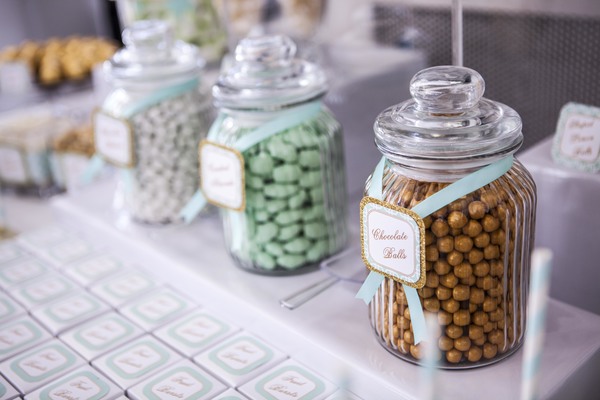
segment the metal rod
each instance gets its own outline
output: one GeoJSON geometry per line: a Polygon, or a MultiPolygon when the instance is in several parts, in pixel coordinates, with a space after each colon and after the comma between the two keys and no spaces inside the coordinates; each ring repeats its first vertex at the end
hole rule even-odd
{"type": "Polygon", "coordinates": [[[451,11],[452,19],[452,59],[453,65],[459,66],[463,66],[463,21],[462,4],[462,0],[452,0],[452,13],[451,11]]]}

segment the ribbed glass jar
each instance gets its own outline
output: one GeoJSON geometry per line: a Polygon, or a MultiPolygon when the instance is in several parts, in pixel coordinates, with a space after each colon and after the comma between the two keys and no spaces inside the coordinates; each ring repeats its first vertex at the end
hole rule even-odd
{"type": "Polygon", "coordinates": [[[197,147],[200,140],[205,137],[211,122],[212,110],[208,93],[201,93],[199,81],[203,63],[194,46],[173,40],[169,25],[160,21],[140,21],[127,28],[123,35],[126,46],[105,63],[105,72],[113,88],[105,99],[100,111],[110,116],[126,121],[132,132],[134,165],[123,169],[119,175],[118,203],[134,221],[155,224],[166,224],[180,221],[179,213],[199,187],[197,147]]]}
{"type": "Polygon", "coordinates": [[[244,151],[246,207],[242,212],[222,210],[225,239],[230,253],[240,267],[251,272],[275,275],[285,275],[309,271],[318,267],[320,261],[341,249],[347,240],[346,205],[346,184],[341,126],[320,100],[327,88],[322,71],[316,65],[294,58],[296,45],[288,38],[280,35],[245,39],[237,46],[235,64],[221,76],[213,91],[214,96],[223,118],[215,128],[216,135],[211,140],[231,147],[241,138],[280,116],[282,112],[291,112],[313,103],[316,111],[298,124],[288,126],[244,151]]]}
{"type": "MultiPolygon", "coordinates": [[[[535,185],[528,171],[515,159],[510,169],[497,179],[441,208],[424,218],[425,236],[426,285],[417,291],[426,319],[437,321],[433,335],[440,355],[442,368],[468,368],[492,363],[504,358],[520,347],[525,330],[530,258],[534,236],[536,196],[535,185]]],[[[456,181],[499,159],[512,156],[522,142],[520,119],[509,107],[480,98],[483,93],[483,80],[475,71],[453,67],[435,67],[416,74],[411,84],[411,91],[415,99],[390,108],[382,113],[375,124],[376,142],[386,159],[382,182],[382,200],[390,204],[409,209],[456,181]],[[434,104],[447,99],[451,109],[435,109],[434,104]],[[412,119],[407,116],[417,109],[420,117],[412,119]],[[417,145],[403,144],[404,139],[417,145]]],[[[401,284],[386,277],[370,304],[370,322],[381,344],[392,353],[410,362],[419,362],[424,356],[425,341],[415,346],[413,327],[405,293],[401,284]]],[[[375,182],[368,180],[367,189],[375,182]]]]}

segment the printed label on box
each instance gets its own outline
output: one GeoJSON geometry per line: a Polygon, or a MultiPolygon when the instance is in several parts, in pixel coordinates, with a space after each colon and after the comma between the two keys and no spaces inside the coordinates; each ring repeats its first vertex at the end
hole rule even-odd
{"type": "Polygon", "coordinates": [[[574,168],[590,172],[600,171],[600,108],[574,103],[568,103],[561,110],[553,145],[552,155],[555,161],[561,164],[574,168]]]}
{"type": "Polygon", "coordinates": [[[243,211],[245,207],[244,159],[242,155],[237,150],[215,143],[204,140],[201,142],[199,150],[200,164],[200,175],[202,191],[208,202],[220,207],[231,209],[235,211],[243,211]]]}
{"type": "Polygon", "coordinates": [[[151,286],[152,282],[144,277],[138,274],[134,274],[109,282],[105,287],[108,292],[119,298],[125,299],[133,296],[145,290],[151,286]]]}
{"type": "Polygon", "coordinates": [[[52,247],[49,251],[50,254],[59,261],[66,262],[72,261],[82,257],[90,253],[91,247],[87,242],[80,240],[73,240],[67,242],[61,243],[52,247]]]}
{"type": "Polygon", "coordinates": [[[46,271],[46,269],[42,264],[35,260],[27,260],[1,268],[0,270],[0,275],[4,280],[13,284],[19,284],[40,275],[46,271]]]}
{"type": "Polygon", "coordinates": [[[82,400],[99,400],[109,393],[110,389],[108,385],[99,377],[87,371],[82,371],[47,388],[40,393],[40,399],[65,400],[75,399],[82,400]]]}
{"type": "Polygon", "coordinates": [[[319,395],[323,393],[325,389],[323,382],[306,371],[293,366],[289,366],[281,369],[268,376],[257,383],[255,388],[258,393],[268,399],[283,400],[298,399],[309,400],[314,399],[319,395]]]}
{"type": "Polygon", "coordinates": [[[68,291],[70,287],[64,280],[54,278],[56,279],[45,279],[30,285],[23,289],[23,295],[27,297],[31,300],[37,303],[41,303],[60,296],[68,291]]]}
{"type": "Polygon", "coordinates": [[[0,176],[1,180],[10,183],[14,183],[21,184],[26,183],[28,178],[27,173],[25,160],[22,152],[16,148],[6,147],[0,147],[0,176]]]}
{"type": "Polygon", "coordinates": [[[134,143],[132,129],[127,121],[113,117],[102,112],[96,112],[94,116],[94,140],[96,153],[108,162],[120,167],[133,167],[135,162],[134,157],[134,143]]]}
{"type": "Polygon", "coordinates": [[[58,322],[67,322],[74,320],[92,312],[100,308],[100,304],[96,301],[85,297],[77,297],[73,298],[69,298],[59,303],[49,307],[46,312],[51,318],[58,322]]]}
{"type": "Polygon", "coordinates": [[[39,339],[42,335],[41,331],[29,321],[20,321],[15,324],[3,327],[0,331],[0,355],[13,352],[14,350],[34,342],[39,339]]]}
{"type": "Polygon", "coordinates": [[[169,357],[168,353],[162,349],[153,345],[149,342],[137,344],[129,348],[125,351],[112,356],[108,358],[107,363],[113,370],[123,378],[129,379],[141,376],[149,371],[162,365],[166,362],[169,357]]]}
{"type": "Polygon", "coordinates": [[[260,366],[270,361],[273,357],[273,351],[263,345],[257,341],[250,337],[241,337],[220,347],[210,353],[209,357],[214,363],[222,368],[230,374],[241,376],[249,373],[260,366]]]}
{"type": "Polygon", "coordinates": [[[198,399],[207,394],[212,389],[212,383],[196,371],[188,367],[179,367],[165,375],[163,375],[145,385],[143,391],[147,399],[198,399]]]}
{"type": "Polygon", "coordinates": [[[0,320],[1,320],[7,317],[15,312],[15,309],[12,303],[8,300],[6,298],[0,297],[0,320]]]}
{"type": "Polygon", "coordinates": [[[119,320],[111,318],[96,325],[82,329],[74,335],[75,339],[88,348],[97,349],[103,349],[115,342],[130,335],[133,331],[132,327],[124,324],[119,320]]]}
{"type": "Polygon", "coordinates": [[[379,273],[404,284],[417,288],[423,287],[425,283],[425,232],[423,220],[412,211],[399,207],[394,206],[370,197],[365,197],[361,202],[360,216],[362,256],[364,262],[369,269],[379,273]]]}
{"type": "Polygon", "coordinates": [[[11,363],[11,369],[23,380],[27,382],[38,382],[43,380],[66,369],[75,363],[75,357],[66,351],[66,349],[58,345],[50,345],[32,353],[17,359],[11,363]]]}
{"type": "Polygon", "coordinates": [[[171,329],[171,335],[180,338],[189,345],[193,347],[203,344],[227,330],[226,326],[212,317],[201,315],[185,322],[171,329]]]}
{"type": "Polygon", "coordinates": [[[162,294],[133,307],[133,311],[142,318],[152,322],[159,321],[164,318],[170,316],[179,311],[185,309],[185,303],[179,299],[167,294],[162,294]]]}
{"type": "Polygon", "coordinates": [[[86,277],[88,280],[92,281],[106,276],[113,272],[118,270],[121,266],[120,262],[110,257],[100,257],[98,258],[91,259],[80,263],[75,266],[74,269],[79,274],[86,277]]]}

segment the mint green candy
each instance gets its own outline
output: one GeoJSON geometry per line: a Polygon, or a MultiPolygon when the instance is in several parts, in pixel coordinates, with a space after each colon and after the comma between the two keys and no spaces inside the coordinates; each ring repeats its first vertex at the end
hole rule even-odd
{"type": "Polygon", "coordinates": [[[253,189],[261,189],[264,187],[264,183],[262,178],[251,174],[246,174],[245,177],[246,182],[246,186],[253,189]]]}
{"type": "Polygon", "coordinates": [[[301,232],[302,226],[299,224],[294,224],[286,226],[285,226],[280,229],[280,232],[278,238],[279,240],[286,241],[291,239],[296,236],[301,232]]]}
{"type": "Polygon", "coordinates": [[[311,243],[307,238],[299,237],[290,241],[284,245],[284,249],[287,253],[298,254],[303,253],[310,247],[311,243]]]}
{"type": "Polygon", "coordinates": [[[317,220],[321,220],[324,219],[324,206],[321,204],[317,205],[316,205],[309,209],[305,211],[302,218],[304,222],[309,222],[317,220]]]}
{"type": "Polygon", "coordinates": [[[314,239],[319,239],[324,238],[328,236],[328,231],[327,227],[324,223],[320,222],[313,222],[311,223],[307,223],[304,227],[304,233],[307,238],[314,239]]]}
{"type": "Polygon", "coordinates": [[[299,164],[303,167],[312,168],[316,168],[320,166],[321,158],[319,151],[315,150],[305,150],[300,152],[299,157],[299,164]]]}
{"type": "Polygon", "coordinates": [[[306,258],[301,255],[293,255],[287,254],[277,258],[277,264],[284,268],[289,269],[296,269],[306,263],[306,258]]]}
{"type": "Polygon", "coordinates": [[[270,215],[266,210],[259,210],[254,213],[254,217],[257,222],[265,222],[269,219],[270,215]]]}
{"type": "Polygon", "coordinates": [[[271,156],[266,153],[261,153],[254,157],[249,157],[248,162],[250,171],[256,175],[265,176],[271,175],[274,167],[274,162],[271,156]]]}
{"type": "Polygon", "coordinates": [[[246,190],[246,202],[248,208],[259,209],[264,209],[267,203],[265,197],[261,191],[250,190],[246,190]]]}
{"type": "Polygon", "coordinates": [[[285,164],[278,167],[275,167],[273,171],[273,178],[275,182],[280,183],[290,183],[298,181],[302,173],[300,166],[293,164],[285,164]]]}
{"type": "Polygon", "coordinates": [[[304,173],[300,179],[299,184],[301,187],[306,188],[310,188],[315,187],[321,185],[322,181],[321,171],[309,171],[305,173],[304,173]]]}
{"type": "Polygon", "coordinates": [[[276,137],[269,141],[269,143],[265,146],[272,157],[290,163],[292,163],[296,161],[298,157],[298,154],[294,145],[286,143],[282,140],[276,137]]]}
{"type": "Polygon", "coordinates": [[[264,191],[265,195],[272,198],[281,199],[288,198],[294,194],[298,190],[296,185],[284,184],[272,184],[264,186],[264,191]]]}
{"type": "Polygon", "coordinates": [[[271,270],[275,269],[276,265],[276,262],[274,258],[270,255],[266,253],[257,253],[255,256],[255,260],[256,262],[260,267],[264,269],[271,270]]]}
{"type": "Polygon", "coordinates": [[[313,203],[320,203],[323,201],[324,197],[323,189],[321,188],[315,188],[310,190],[310,197],[313,203]]]}
{"type": "Polygon", "coordinates": [[[256,243],[263,244],[269,242],[277,236],[279,229],[277,225],[270,222],[262,224],[257,224],[256,228],[256,232],[255,239],[256,243]]]}
{"type": "Polygon", "coordinates": [[[266,205],[266,209],[270,214],[274,214],[279,212],[287,208],[288,206],[288,201],[284,200],[276,199],[271,199],[266,205]]]}
{"type": "Polygon", "coordinates": [[[293,196],[288,199],[288,205],[290,209],[296,209],[301,207],[308,199],[308,195],[305,190],[300,190],[297,194],[293,196]]]}
{"type": "Polygon", "coordinates": [[[284,211],[278,214],[275,218],[276,223],[281,226],[285,226],[298,221],[302,220],[303,216],[303,211],[299,210],[291,210],[287,211],[284,211]]]}
{"type": "Polygon", "coordinates": [[[321,259],[327,255],[328,249],[328,240],[320,240],[313,244],[310,248],[306,253],[307,260],[310,262],[315,262],[321,259]]]}
{"type": "Polygon", "coordinates": [[[285,253],[282,245],[276,242],[270,242],[265,244],[265,250],[272,255],[276,257],[284,255],[285,253]]]}

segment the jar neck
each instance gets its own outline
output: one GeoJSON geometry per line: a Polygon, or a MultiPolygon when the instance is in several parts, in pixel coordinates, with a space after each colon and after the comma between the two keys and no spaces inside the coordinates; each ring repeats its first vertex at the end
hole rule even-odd
{"type": "Polygon", "coordinates": [[[454,182],[484,167],[513,154],[499,154],[481,159],[443,160],[437,160],[426,163],[421,162],[415,163],[400,162],[392,159],[386,156],[386,164],[394,173],[417,181],[426,182],[438,182],[449,183],[454,182]]]}

